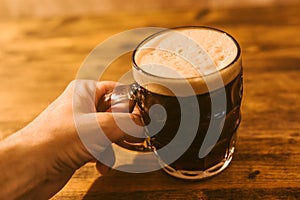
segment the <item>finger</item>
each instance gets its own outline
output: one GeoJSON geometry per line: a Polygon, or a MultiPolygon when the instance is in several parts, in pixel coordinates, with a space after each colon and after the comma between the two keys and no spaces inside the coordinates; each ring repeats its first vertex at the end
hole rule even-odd
{"type": "Polygon", "coordinates": [[[100,98],[98,102],[97,109],[97,111],[122,112],[132,112],[133,109],[136,102],[132,100],[130,96],[131,94],[131,89],[130,85],[126,85],[115,83],[115,87],[113,89],[111,84],[114,84],[114,83],[108,82],[109,88],[110,89],[106,88],[98,89],[103,91],[101,92],[108,92],[100,98]]]}
{"type": "Polygon", "coordinates": [[[100,107],[102,106],[109,106],[110,108],[110,95],[114,89],[118,84],[117,82],[109,81],[104,81],[100,82],[96,82],[95,102],[95,105],[98,109],[98,105],[100,109],[97,111],[104,111],[107,110],[100,107]]]}
{"type": "Polygon", "coordinates": [[[126,140],[130,142],[140,142],[141,138],[145,138],[145,133],[144,129],[143,124],[139,115],[138,114],[124,113],[110,113],[106,112],[104,113],[97,113],[97,119],[100,126],[103,131],[107,137],[111,142],[116,142],[122,139],[126,140]]]}
{"type": "MultiPolygon", "coordinates": [[[[132,113],[137,115],[141,117],[140,108],[139,110],[138,106],[135,106],[133,109],[132,113]]],[[[141,123],[144,125],[144,122],[141,123]]]]}
{"type": "Polygon", "coordinates": [[[98,172],[102,175],[104,175],[108,173],[111,169],[112,168],[105,165],[100,162],[97,161],[96,164],[96,168],[98,172]]]}
{"type": "Polygon", "coordinates": [[[99,153],[103,152],[111,143],[116,142],[122,140],[122,139],[133,143],[137,142],[141,142],[141,138],[146,138],[145,133],[140,116],[138,114],[124,113],[116,113],[102,112],[98,112],[98,113],[78,114],[74,116],[76,122],[76,129],[81,141],[89,152],[95,158],[100,160],[99,153]]]}
{"type": "Polygon", "coordinates": [[[111,100],[108,95],[104,95],[104,96],[100,98],[98,102],[95,103],[97,113],[98,112],[111,112],[111,100]]]}
{"type": "Polygon", "coordinates": [[[75,80],[77,81],[72,81],[69,85],[67,90],[66,93],[67,94],[71,92],[73,100],[73,108],[74,112],[79,113],[84,113],[95,112],[99,101],[103,98],[105,97],[105,95],[111,92],[117,83],[109,81],[99,82],[92,80],[75,80]]]}
{"type": "Polygon", "coordinates": [[[115,155],[111,145],[107,147],[107,149],[101,153],[99,157],[101,158],[100,160],[96,162],[96,168],[101,175],[103,175],[109,172],[113,165],[114,165],[115,161],[115,155]]]}

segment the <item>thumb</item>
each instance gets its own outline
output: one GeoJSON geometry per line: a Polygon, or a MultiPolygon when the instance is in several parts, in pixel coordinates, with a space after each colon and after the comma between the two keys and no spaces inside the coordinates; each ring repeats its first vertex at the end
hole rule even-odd
{"type": "Polygon", "coordinates": [[[97,161],[96,163],[96,167],[98,171],[101,175],[105,175],[111,168],[114,165],[115,161],[115,155],[111,145],[110,144],[100,155],[101,159],[100,161],[102,162],[97,161]]]}
{"type": "Polygon", "coordinates": [[[74,116],[77,123],[76,124],[77,131],[81,141],[84,145],[88,152],[95,158],[99,160],[101,159],[100,154],[106,150],[112,143],[117,141],[124,140],[131,142],[135,142],[140,141],[140,138],[145,138],[144,128],[137,124],[142,124],[140,116],[138,114],[126,113],[117,113],[102,112],[98,113],[94,113],[75,115],[74,116]]]}

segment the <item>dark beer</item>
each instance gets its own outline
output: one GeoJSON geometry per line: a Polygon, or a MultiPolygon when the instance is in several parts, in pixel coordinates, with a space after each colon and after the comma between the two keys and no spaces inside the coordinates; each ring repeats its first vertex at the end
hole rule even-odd
{"type": "MultiPolygon", "coordinates": [[[[155,150],[166,172],[177,177],[191,179],[205,178],[215,174],[223,170],[230,162],[234,151],[236,139],[236,133],[240,123],[241,116],[240,109],[243,87],[240,49],[236,41],[230,36],[221,31],[213,29],[197,27],[178,28],[179,32],[184,34],[187,38],[178,37],[172,33],[170,34],[166,31],[150,37],[141,44],[134,53],[133,58],[133,74],[138,88],[136,92],[137,102],[145,125],[151,124],[147,131],[150,136],[150,141],[151,145],[155,150]],[[170,163],[164,161],[169,161],[169,156],[179,148],[186,148],[179,143],[169,149],[170,154],[166,153],[160,153],[160,149],[165,147],[172,142],[178,132],[182,122],[182,117],[197,118],[196,135],[192,138],[192,142],[180,156],[170,163]],[[203,144],[208,132],[209,126],[212,121],[220,128],[220,134],[216,135],[218,139],[211,149],[206,149],[209,153],[204,157],[199,157],[199,151],[203,144]],[[159,105],[163,107],[166,113],[166,117],[162,129],[153,135],[154,129],[162,124],[161,118],[150,117],[149,112],[154,105],[159,105]],[[165,45],[183,56],[188,56],[186,60],[175,57],[173,52],[167,52],[162,48],[161,44],[165,45]],[[218,99],[222,99],[222,95],[225,95],[226,106],[212,105],[212,97],[218,99]],[[187,92],[183,86],[182,79],[186,79],[191,86],[193,92],[187,92]],[[200,58],[193,63],[197,66],[193,66],[187,61],[193,61],[193,56],[200,53],[200,58]],[[182,113],[182,102],[185,110],[191,111],[191,115],[182,113]],[[192,48],[191,37],[194,41],[193,42],[201,45],[200,49],[196,46],[192,48]],[[223,85],[214,85],[214,82],[221,81],[223,85]],[[176,88],[179,93],[173,91],[169,87],[176,88]],[[172,70],[161,67],[162,65],[170,67],[172,70]],[[201,65],[208,65],[203,67],[197,65],[197,61],[201,65]],[[199,112],[192,112],[198,109],[199,112]],[[153,46],[158,47],[153,49],[153,46]],[[185,44],[187,48],[183,47],[185,44]]],[[[182,129],[187,138],[191,136],[195,129],[195,125],[187,125],[182,129]]]]}
{"type": "MultiPolygon", "coordinates": [[[[150,123],[149,110],[151,106],[157,104],[162,105],[165,109],[167,114],[167,118],[164,126],[161,131],[151,138],[151,143],[157,150],[167,145],[171,141],[172,141],[178,131],[181,119],[181,111],[179,101],[179,99],[185,99],[180,101],[187,103],[187,108],[192,110],[199,105],[200,113],[200,120],[198,126],[198,131],[191,145],[184,154],[173,163],[169,165],[175,169],[182,170],[205,170],[223,161],[226,157],[230,156],[236,138],[236,132],[240,122],[240,108],[242,97],[242,72],[240,72],[237,77],[225,86],[227,105],[225,110],[218,110],[219,113],[212,114],[211,109],[211,95],[218,96],[219,90],[214,91],[210,94],[208,93],[197,95],[197,105],[189,104],[190,101],[194,103],[193,101],[189,100],[190,97],[179,97],[162,95],[151,92],[142,87],[139,92],[143,100],[143,105],[140,107],[141,113],[146,125],[150,123]],[[215,121],[221,120],[224,112],[226,113],[225,122],[220,137],[211,152],[205,158],[198,158],[199,151],[205,137],[212,117],[215,117],[215,121]]],[[[185,133],[188,137],[190,131],[187,126],[185,133]]],[[[163,162],[165,155],[158,155],[163,162]]]]}

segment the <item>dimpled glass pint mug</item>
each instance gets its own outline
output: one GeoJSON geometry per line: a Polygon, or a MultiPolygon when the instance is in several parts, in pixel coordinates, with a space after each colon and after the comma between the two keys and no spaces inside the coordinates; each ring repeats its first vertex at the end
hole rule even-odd
{"type": "Polygon", "coordinates": [[[135,83],[131,87],[131,95],[140,111],[148,137],[147,142],[148,148],[154,151],[164,171],[173,176],[184,179],[204,179],[219,173],[226,168],[232,159],[235,147],[237,130],[239,126],[241,117],[240,108],[241,104],[243,87],[242,76],[241,51],[237,41],[230,35],[220,30],[206,27],[180,27],[162,31],[147,38],[137,47],[133,54],[133,75],[135,83]]]}

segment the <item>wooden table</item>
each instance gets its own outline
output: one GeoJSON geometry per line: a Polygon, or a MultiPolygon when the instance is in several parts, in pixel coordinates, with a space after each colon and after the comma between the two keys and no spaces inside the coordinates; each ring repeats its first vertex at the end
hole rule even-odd
{"type": "MultiPolygon", "coordinates": [[[[102,177],[96,172],[94,164],[90,163],[78,170],[66,186],[52,199],[240,199],[300,199],[300,103],[300,53],[300,4],[283,7],[253,8],[218,10],[211,10],[207,9],[195,11],[177,12],[167,11],[163,13],[114,13],[102,16],[53,18],[45,19],[0,20],[0,58],[1,62],[0,75],[0,140],[25,125],[61,93],[69,81],[75,78],[81,63],[88,54],[98,43],[115,34],[133,28],[149,26],[170,27],[186,25],[202,25],[211,26],[225,30],[235,36],[241,45],[243,52],[244,80],[243,119],[239,130],[237,150],[233,160],[229,167],[222,173],[208,180],[199,182],[190,182],[176,179],[166,175],[162,170],[141,174],[132,174],[113,170],[107,175],[102,177]]],[[[106,75],[105,79],[115,80],[118,76],[116,70],[106,75]]],[[[121,69],[126,70],[129,66],[125,63],[121,69]]]]}

